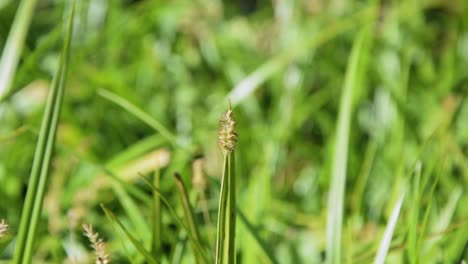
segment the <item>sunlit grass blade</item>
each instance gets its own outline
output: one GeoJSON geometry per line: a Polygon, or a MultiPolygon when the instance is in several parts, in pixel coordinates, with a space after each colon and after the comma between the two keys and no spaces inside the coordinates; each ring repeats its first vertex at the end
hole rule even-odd
{"type": "MultiPolygon", "coordinates": [[[[180,175],[178,173],[174,173],[174,177],[183,209],[186,221],[189,228],[192,236],[194,240],[200,243],[199,231],[197,225],[195,221],[192,207],[190,203],[187,190],[182,180],[180,175]]],[[[198,255],[194,245],[192,245],[195,255],[196,263],[203,263],[203,259],[198,255]]]]}
{"type": "Polygon", "coordinates": [[[69,53],[72,30],[73,30],[74,6],[72,2],[71,12],[68,22],[68,26],[64,42],[60,59],[60,63],[54,76],[50,89],[45,111],[43,117],[42,123],[28,186],[25,203],[23,209],[13,262],[16,264],[23,263],[31,263],[32,254],[39,219],[41,213],[50,164],[54,147],[55,139],[64,91],[67,69],[69,61],[69,53]]]}
{"type": "Polygon", "coordinates": [[[25,40],[26,35],[33,15],[33,11],[37,0],[22,0],[17,11],[5,45],[0,60],[0,102],[11,92],[11,88],[25,40]]]}
{"type": "Polygon", "coordinates": [[[385,263],[385,259],[389,249],[392,239],[393,234],[400,212],[404,197],[404,193],[403,195],[402,193],[399,199],[395,205],[393,211],[389,220],[387,224],[387,226],[378,250],[374,263],[377,264],[383,264],[385,263]]]}
{"type": "MultiPolygon", "coordinates": [[[[161,204],[161,200],[158,194],[153,190],[153,196],[152,203],[153,201],[152,212],[152,229],[151,246],[151,250],[152,254],[156,254],[161,251],[162,241],[161,242],[162,230],[162,217],[161,204]]],[[[153,175],[153,183],[156,188],[160,188],[160,171],[159,164],[157,164],[153,175]]]]}
{"type": "Polygon", "coordinates": [[[162,194],[159,189],[155,187],[149,179],[142,175],[140,175],[143,180],[147,183],[160,198],[163,203],[165,204],[173,218],[187,233],[188,238],[195,247],[197,252],[203,259],[205,263],[209,263],[208,262],[207,258],[203,250],[203,248],[198,241],[195,240],[190,231],[189,227],[187,227],[180,217],[177,214],[174,209],[170,204],[168,200],[162,194]]]}
{"type": "Polygon", "coordinates": [[[145,258],[148,263],[154,264],[158,263],[137,239],[133,236],[131,232],[129,232],[126,228],[116,216],[108,209],[103,205],[101,203],[101,206],[106,215],[113,224],[117,224],[125,234],[126,236],[129,240],[135,247],[145,258]]]}
{"type": "Polygon", "coordinates": [[[176,139],[175,135],[168,130],[163,124],[156,120],[144,111],[138,107],[127,100],[121,97],[116,94],[104,89],[99,89],[98,94],[104,98],[120,106],[133,115],[144,122],[157,131],[172,144],[176,145],[176,139]]]}
{"type": "Polygon", "coordinates": [[[364,72],[362,68],[362,62],[365,55],[367,43],[370,37],[370,27],[366,27],[360,33],[356,39],[349,58],[339,108],[339,113],[337,122],[336,137],[334,144],[331,174],[331,182],[328,201],[327,236],[327,248],[326,253],[327,263],[332,264],[342,263],[341,256],[342,247],[341,240],[343,220],[344,200],[349,141],[349,135],[351,120],[351,115],[353,111],[353,97],[356,90],[359,89],[360,82],[364,72]]]}

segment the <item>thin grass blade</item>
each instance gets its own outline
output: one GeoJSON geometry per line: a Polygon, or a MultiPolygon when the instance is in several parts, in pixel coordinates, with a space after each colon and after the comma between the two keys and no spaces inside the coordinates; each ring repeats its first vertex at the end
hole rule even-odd
{"type": "Polygon", "coordinates": [[[175,145],[177,145],[176,136],[168,130],[163,124],[156,120],[144,111],[138,107],[127,100],[121,97],[116,94],[104,89],[99,89],[98,94],[104,98],[120,106],[133,115],[144,122],[157,131],[165,138],[170,142],[175,145]]]}
{"type": "Polygon", "coordinates": [[[74,8],[73,2],[70,16],[68,22],[68,26],[63,47],[59,66],[53,80],[47,101],[36,150],[26,196],[26,199],[21,218],[19,232],[13,260],[14,264],[25,263],[31,263],[33,247],[36,236],[37,227],[42,208],[45,191],[45,186],[47,181],[51,158],[54,147],[56,134],[65,85],[65,82],[69,57],[70,42],[73,28],[74,8]]]}
{"type": "MultiPolygon", "coordinates": [[[[153,201],[152,220],[152,227],[151,250],[154,255],[155,254],[161,251],[162,241],[161,242],[162,228],[162,217],[161,204],[161,200],[158,194],[153,190],[153,196],[152,203],[153,201]]],[[[153,183],[156,188],[160,188],[160,171],[159,164],[157,164],[155,170],[153,174],[153,183]]]]}
{"type": "Polygon", "coordinates": [[[31,20],[33,16],[33,11],[36,4],[37,0],[22,0],[17,11],[11,28],[4,48],[0,60],[0,102],[4,100],[11,92],[11,88],[21,53],[24,45],[26,34],[30,25],[31,20]]]}
{"type": "Polygon", "coordinates": [[[374,263],[377,264],[383,264],[385,263],[385,259],[389,249],[391,243],[394,230],[399,216],[404,197],[404,193],[403,195],[402,193],[399,199],[395,205],[392,213],[388,223],[377,253],[374,263]]]}
{"type": "Polygon", "coordinates": [[[234,152],[231,152],[224,155],[223,177],[222,178],[218,217],[217,235],[216,248],[216,264],[231,264],[235,263],[235,234],[236,216],[235,187],[234,156],[234,152]]]}
{"type": "Polygon", "coordinates": [[[347,167],[349,136],[354,93],[358,88],[364,72],[361,66],[362,59],[366,54],[366,45],[370,36],[370,28],[366,27],[360,33],[355,41],[348,63],[339,109],[339,114],[337,124],[336,137],[333,156],[331,174],[331,182],[329,194],[328,205],[327,234],[327,263],[332,264],[336,264],[341,263],[341,253],[342,249],[341,244],[341,239],[343,219],[343,208],[347,167]]]}
{"type": "Polygon", "coordinates": [[[103,205],[101,203],[101,208],[102,208],[106,215],[113,224],[117,224],[125,234],[130,241],[135,247],[145,258],[148,263],[154,264],[158,263],[144,247],[126,228],[114,214],[108,209],[103,205]]]}
{"type": "MultiPolygon", "coordinates": [[[[186,221],[191,233],[191,234],[195,241],[200,242],[199,229],[198,231],[197,225],[195,221],[192,207],[190,203],[187,190],[181,178],[180,174],[174,172],[174,177],[179,195],[182,205],[186,221]]],[[[203,263],[203,259],[198,255],[194,245],[192,245],[195,255],[196,263],[203,263]]]]}
{"type": "Polygon", "coordinates": [[[149,179],[142,175],[140,175],[143,180],[147,183],[160,198],[162,202],[166,205],[169,210],[169,211],[178,224],[187,232],[187,235],[189,239],[195,246],[198,254],[203,258],[204,262],[204,263],[208,263],[208,260],[203,250],[203,248],[198,241],[195,240],[190,231],[190,230],[176,213],[175,211],[166,198],[162,194],[159,189],[155,187],[149,179]]]}
{"type": "Polygon", "coordinates": [[[420,198],[420,186],[422,166],[422,162],[418,161],[415,166],[415,169],[413,177],[411,204],[411,209],[409,219],[408,242],[408,253],[409,263],[418,263],[419,256],[419,252],[417,250],[418,227],[420,211],[419,210],[420,204],[419,206],[420,198]]]}

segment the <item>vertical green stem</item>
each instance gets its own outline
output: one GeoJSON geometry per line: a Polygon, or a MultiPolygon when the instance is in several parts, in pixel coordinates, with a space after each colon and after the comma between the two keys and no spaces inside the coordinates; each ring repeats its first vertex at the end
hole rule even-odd
{"type": "Polygon", "coordinates": [[[220,198],[218,217],[218,223],[217,230],[218,230],[216,246],[216,263],[230,264],[235,263],[235,235],[236,213],[236,206],[235,208],[236,200],[235,190],[234,151],[230,152],[225,152],[224,159],[224,166],[222,178],[220,198]]]}
{"type": "MultiPolygon", "coordinates": [[[[158,255],[161,251],[161,201],[159,196],[153,189],[153,199],[152,222],[152,235],[151,252],[154,256],[158,255]]],[[[158,164],[154,172],[153,179],[153,184],[155,188],[160,188],[160,169],[158,164]]]]}

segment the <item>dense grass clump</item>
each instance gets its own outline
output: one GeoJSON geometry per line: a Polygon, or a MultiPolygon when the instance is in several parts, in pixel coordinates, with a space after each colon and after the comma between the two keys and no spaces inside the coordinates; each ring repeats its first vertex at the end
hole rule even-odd
{"type": "Polygon", "coordinates": [[[468,4],[463,1],[325,1],[321,0],[231,1],[208,0],[148,1],[89,0],[71,1],[44,0],[0,1],[0,257],[0,263],[386,263],[461,263],[468,260],[468,97],[468,4]]]}

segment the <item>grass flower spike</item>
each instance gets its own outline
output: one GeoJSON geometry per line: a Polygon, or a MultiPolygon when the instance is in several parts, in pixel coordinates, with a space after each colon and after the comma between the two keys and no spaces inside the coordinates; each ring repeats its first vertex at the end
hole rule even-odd
{"type": "Polygon", "coordinates": [[[84,235],[88,238],[94,251],[95,258],[96,260],[95,264],[106,264],[110,263],[110,259],[107,253],[106,252],[106,246],[102,238],[99,238],[99,234],[96,232],[94,232],[92,225],[89,225],[83,224],[84,235]]]}
{"type": "Polygon", "coordinates": [[[7,233],[9,229],[9,226],[5,219],[1,219],[0,222],[0,238],[4,237],[7,233]]]}
{"type": "Polygon", "coordinates": [[[236,122],[234,121],[231,107],[228,108],[230,109],[223,114],[220,121],[219,144],[223,151],[224,157],[224,161],[222,179],[220,194],[218,216],[216,250],[216,264],[232,264],[236,262],[235,255],[235,236],[236,214],[236,199],[235,176],[235,159],[234,150],[237,140],[237,134],[235,130],[236,122]]]}
{"type": "Polygon", "coordinates": [[[231,106],[229,106],[229,110],[225,112],[222,116],[220,120],[219,141],[219,146],[227,153],[229,153],[233,151],[235,147],[237,140],[238,133],[235,131],[236,125],[236,123],[233,118],[231,106]]]}

